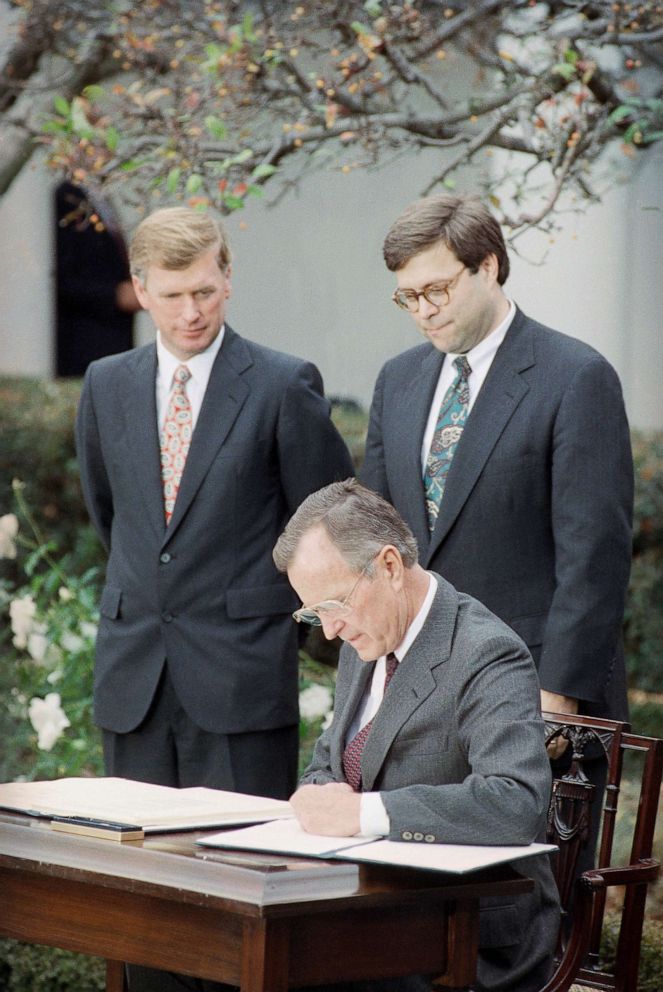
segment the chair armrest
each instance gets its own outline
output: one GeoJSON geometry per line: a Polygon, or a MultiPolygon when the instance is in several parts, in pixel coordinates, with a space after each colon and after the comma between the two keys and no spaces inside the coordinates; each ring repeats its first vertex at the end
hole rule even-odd
{"type": "Polygon", "coordinates": [[[588,870],[577,879],[572,927],[564,953],[552,977],[540,992],[568,992],[582,966],[588,951],[592,920],[592,906],[597,894],[606,888],[615,885],[648,884],[657,878],[661,870],[660,862],[655,859],[642,859],[636,863],[625,866],[588,870]]]}

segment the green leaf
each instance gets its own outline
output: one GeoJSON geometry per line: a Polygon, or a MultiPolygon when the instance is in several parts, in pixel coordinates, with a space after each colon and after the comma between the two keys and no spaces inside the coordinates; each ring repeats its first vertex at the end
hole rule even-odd
{"type": "Polygon", "coordinates": [[[248,184],[246,195],[255,197],[259,198],[264,196],[264,190],[259,186],[252,184],[248,184]]]}
{"type": "Polygon", "coordinates": [[[609,120],[613,123],[619,123],[628,117],[633,113],[633,107],[623,104],[615,109],[609,116],[609,120]]]}
{"type": "Polygon", "coordinates": [[[553,74],[560,75],[564,80],[568,82],[575,77],[576,73],[575,66],[567,62],[556,64],[552,69],[553,74]]]}
{"type": "Polygon", "coordinates": [[[246,148],[233,157],[232,162],[236,164],[242,164],[253,156],[253,150],[249,148],[246,148]]]}
{"type": "Polygon", "coordinates": [[[366,11],[371,17],[376,18],[382,14],[382,9],[381,0],[365,0],[364,7],[366,11]]]}
{"type": "Polygon", "coordinates": [[[578,60],[578,54],[575,50],[571,49],[567,49],[564,54],[564,59],[566,63],[569,63],[575,67],[578,60]]]}
{"type": "Polygon", "coordinates": [[[355,33],[359,35],[366,35],[371,34],[372,30],[370,26],[367,26],[357,21],[353,21],[350,26],[355,33]]]}
{"type": "Polygon", "coordinates": [[[265,163],[261,163],[252,170],[251,178],[255,180],[264,179],[272,175],[277,171],[277,167],[271,164],[265,163]]]}
{"type": "Polygon", "coordinates": [[[454,190],[457,184],[455,179],[448,177],[443,180],[443,186],[450,190],[454,190]]]}
{"type": "Polygon", "coordinates": [[[66,125],[62,121],[56,120],[49,120],[43,124],[41,129],[43,133],[61,134],[66,133],[68,129],[66,125]]]}
{"type": "Polygon", "coordinates": [[[223,197],[223,202],[229,210],[236,210],[244,207],[244,200],[231,194],[229,194],[223,197]]]}
{"type": "Polygon", "coordinates": [[[103,97],[105,92],[103,87],[97,84],[91,84],[83,88],[83,95],[91,102],[97,101],[103,97]]]}
{"type": "Polygon", "coordinates": [[[178,186],[181,174],[181,168],[175,167],[169,171],[166,183],[166,187],[169,194],[174,194],[178,186]]]}
{"type": "Polygon", "coordinates": [[[70,105],[68,101],[64,97],[60,95],[56,95],[54,98],[54,105],[57,112],[62,116],[68,117],[70,113],[70,105]]]}
{"type": "Polygon", "coordinates": [[[663,139],[663,130],[651,132],[645,132],[643,135],[643,143],[652,143],[663,139]]]}
{"type": "Polygon", "coordinates": [[[120,168],[122,171],[129,172],[134,171],[141,167],[142,163],[138,160],[132,159],[128,159],[121,163],[120,168]]]}
{"type": "Polygon", "coordinates": [[[211,136],[217,140],[221,140],[227,136],[227,129],[225,124],[221,119],[214,115],[210,115],[205,118],[205,125],[211,136]]]}
{"type": "Polygon", "coordinates": [[[116,151],[119,143],[119,132],[112,126],[107,128],[105,137],[106,145],[109,151],[114,152],[116,151]]]}
{"type": "Polygon", "coordinates": [[[185,188],[187,195],[193,195],[199,191],[203,184],[203,178],[198,174],[194,173],[188,177],[185,188]]]}
{"type": "Polygon", "coordinates": [[[87,118],[84,105],[82,101],[79,97],[75,97],[72,101],[71,108],[71,122],[73,130],[79,137],[84,138],[92,139],[95,133],[93,128],[87,118]]]}

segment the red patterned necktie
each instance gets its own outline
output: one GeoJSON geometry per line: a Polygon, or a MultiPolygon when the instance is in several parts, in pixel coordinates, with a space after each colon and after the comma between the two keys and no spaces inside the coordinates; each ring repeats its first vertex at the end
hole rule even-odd
{"type": "Polygon", "coordinates": [[[173,385],[160,438],[161,454],[161,474],[163,486],[166,526],[170,523],[192,437],[192,410],[186,390],[186,384],[192,374],[186,365],[178,365],[173,377],[173,385]]]}
{"type": "MultiPolygon", "coordinates": [[[[361,757],[365,743],[369,735],[374,718],[363,726],[347,745],[344,751],[342,759],[344,773],[347,781],[356,792],[361,791],[361,757]]],[[[386,659],[386,669],[384,687],[385,694],[393,675],[398,665],[398,658],[391,652],[386,659]]]]}

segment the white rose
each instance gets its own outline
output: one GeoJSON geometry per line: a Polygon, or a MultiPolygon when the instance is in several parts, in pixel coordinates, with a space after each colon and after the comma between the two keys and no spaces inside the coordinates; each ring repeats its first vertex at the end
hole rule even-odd
{"type": "Polygon", "coordinates": [[[44,664],[46,659],[46,655],[49,647],[49,643],[45,633],[41,630],[35,630],[28,635],[27,642],[27,648],[28,652],[34,661],[38,664],[44,664]]]}
{"type": "Polygon", "coordinates": [[[15,559],[17,552],[16,544],[15,540],[19,530],[18,520],[15,514],[7,514],[0,517],[0,558],[15,559]]]}
{"type": "Polygon", "coordinates": [[[70,726],[70,722],[67,718],[61,706],[61,698],[59,693],[47,693],[45,698],[33,697],[30,701],[28,713],[30,721],[38,736],[38,747],[43,750],[50,751],[66,727],[70,726]]]}
{"type": "Polygon", "coordinates": [[[312,685],[301,691],[299,695],[299,703],[300,713],[303,718],[308,721],[312,721],[324,716],[328,713],[332,705],[332,693],[328,688],[320,685],[312,685]]]}
{"type": "Polygon", "coordinates": [[[61,586],[58,591],[59,598],[64,602],[69,601],[74,598],[74,594],[69,588],[65,586],[61,586]]]}
{"type": "Polygon", "coordinates": [[[80,631],[83,636],[92,640],[95,640],[97,635],[98,629],[98,625],[94,623],[87,621],[83,621],[80,625],[80,631]]]}
{"type": "Polygon", "coordinates": [[[69,631],[65,631],[60,638],[60,646],[66,651],[73,654],[77,653],[85,648],[85,642],[81,636],[69,631]]]}
{"type": "Polygon", "coordinates": [[[9,607],[11,626],[14,635],[13,642],[14,646],[20,649],[26,649],[29,635],[32,631],[34,626],[34,619],[36,611],[36,605],[33,599],[30,595],[12,600],[9,607]]]}

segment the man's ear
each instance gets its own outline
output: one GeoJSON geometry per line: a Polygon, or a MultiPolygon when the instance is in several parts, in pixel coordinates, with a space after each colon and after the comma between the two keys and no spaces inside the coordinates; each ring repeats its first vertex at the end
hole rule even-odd
{"type": "Polygon", "coordinates": [[[396,581],[401,582],[404,569],[402,558],[397,548],[391,545],[386,545],[381,551],[378,557],[378,561],[382,563],[384,569],[390,581],[396,581]]]}
{"type": "Polygon", "coordinates": [[[225,270],[224,274],[225,278],[224,295],[226,299],[230,298],[232,289],[231,282],[231,276],[232,272],[230,263],[228,264],[225,270]]]}
{"type": "Polygon", "coordinates": [[[499,264],[495,253],[489,252],[481,262],[480,267],[492,281],[497,281],[499,269],[499,264]]]}
{"type": "Polygon", "coordinates": [[[149,309],[147,295],[143,285],[140,280],[136,275],[132,275],[132,282],[136,296],[140,304],[143,309],[149,309]]]}

